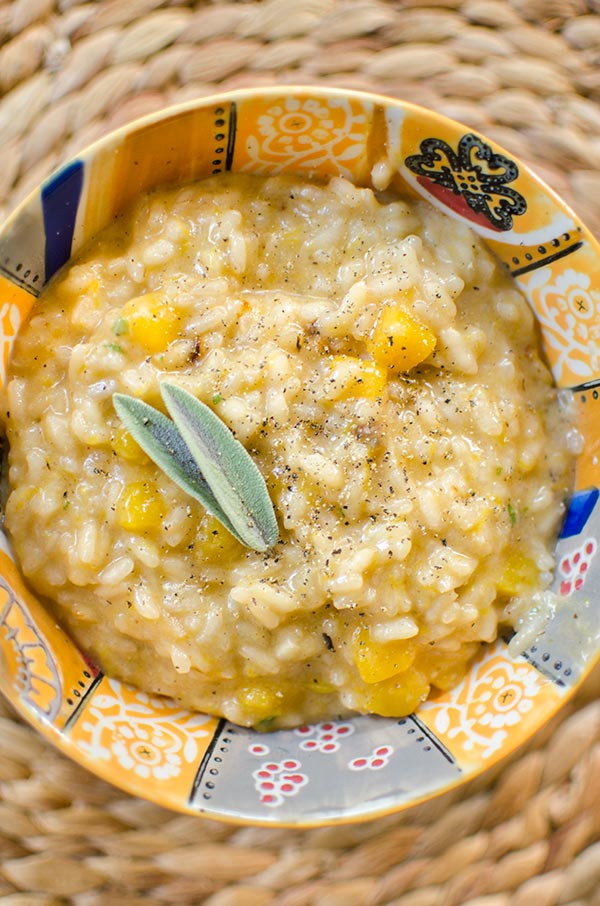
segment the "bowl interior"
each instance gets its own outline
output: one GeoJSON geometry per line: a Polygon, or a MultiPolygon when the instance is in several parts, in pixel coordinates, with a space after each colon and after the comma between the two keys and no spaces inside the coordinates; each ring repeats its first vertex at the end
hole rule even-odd
{"type": "Polygon", "coordinates": [[[23,716],[75,760],[128,791],[180,811],[243,822],[310,825],[366,818],[404,808],[460,783],[512,752],[544,723],[579,684],[598,658],[600,559],[596,558],[599,527],[600,358],[596,344],[599,328],[600,247],[567,206],[519,162],[485,138],[430,111],[376,96],[335,90],[289,88],[229,93],[172,109],[129,125],[105,138],[54,174],[22,204],[0,231],[0,272],[2,347],[0,378],[4,383],[12,342],[43,285],[79,248],[142,191],[166,183],[179,183],[229,170],[270,174],[291,171],[345,176],[361,185],[370,185],[373,167],[386,158],[393,167],[392,187],[404,196],[423,198],[476,231],[510,271],[525,294],[540,325],[544,349],[557,385],[574,395],[585,448],[578,458],[574,492],[558,545],[555,584],[561,603],[538,638],[517,658],[509,656],[504,638],[486,649],[459,687],[430,699],[417,713],[400,720],[363,717],[262,734],[153,698],[100,673],[73,644],[24,585],[3,535],[0,542],[0,688],[23,716]]]}

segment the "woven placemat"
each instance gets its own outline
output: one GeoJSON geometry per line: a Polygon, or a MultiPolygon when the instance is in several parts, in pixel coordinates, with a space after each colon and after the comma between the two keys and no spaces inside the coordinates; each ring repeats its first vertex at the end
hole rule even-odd
{"type": "MultiPolygon", "coordinates": [[[[532,165],[600,235],[600,2],[596,0],[403,0],[265,0],[261,2],[162,2],[158,0],[0,0],[0,217],[60,162],[117,125],[170,104],[225,88],[280,83],[328,84],[373,90],[427,105],[481,130],[532,165]]],[[[65,759],[0,702],[0,903],[4,906],[348,906],[600,906],[600,679],[597,670],[577,697],[521,753],[463,789],[399,815],[347,827],[306,830],[239,828],[172,813],[125,795],[65,759]]]]}

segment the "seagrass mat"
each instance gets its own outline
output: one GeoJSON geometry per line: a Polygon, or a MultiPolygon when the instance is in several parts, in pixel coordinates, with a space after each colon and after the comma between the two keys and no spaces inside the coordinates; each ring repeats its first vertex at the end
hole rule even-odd
{"type": "MultiPolygon", "coordinates": [[[[481,130],[529,163],[570,202],[593,230],[600,235],[600,0],[378,0],[268,0],[248,2],[197,2],[150,0],[0,0],[0,217],[60,162],[115,126],[164,106],[226,88],[254,85],[316,83],[375,90],[429,106],[481,130]]],[[[173,813],[132,798],[102,782],[57,753],[0,702],[0,905],[8,906],[324,906],[600,906],[600,671],[596,671],[580,694],[516,757],[462,789],[403,814],[352,826],[308,830],[239,828],[173,813]]]]}

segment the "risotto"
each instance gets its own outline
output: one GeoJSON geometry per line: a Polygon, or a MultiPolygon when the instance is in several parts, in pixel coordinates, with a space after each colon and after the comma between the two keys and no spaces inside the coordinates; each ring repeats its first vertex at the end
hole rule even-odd
{"type": "Polygon", "coordinates": [[[50,283],[16,341],[3,408],[9,449],[9,492],[4,519],[25,576],[84,650],[110,675],[240,724],[272,728],[356,712],[400,716],[413,711],[433,690],[450,688],[458,682],[482,644],[493,641],[502,627],[526,628],[532,615],[544,614],[554,565],[552,551],[571,479],[568,421],[539,352],[534,320],[526,301],[475,234],[429,206],[355,187],[340,177],[323,183],[296,176],[226,174],[191,185],[151,192],[111,225],[50,283]],[[278,522],[279,540],[263,553],[246,547],[160,470],[138,445],[114,411],[113,394],[128,394],[164,410],[160,387],[166,381],[187,390],[210,407],[242,443],[264,478],[278,522]]]}

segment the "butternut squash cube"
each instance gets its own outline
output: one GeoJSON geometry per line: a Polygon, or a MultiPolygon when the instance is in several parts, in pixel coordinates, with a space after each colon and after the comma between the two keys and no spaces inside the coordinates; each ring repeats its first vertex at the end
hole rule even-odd
{"type": "Polygon", "coordinates": [[[425,676],[415,668],[410,668],[406,672],[373,685],[370,689],[367,698],[369,710],[380,715],[390,717],[400,717],[414,712],[427,697],[430,690],[430,685],[425,676]]]}
{"type": "Polygon", "coordinates": [[[520,551],[516,550],[511,552],[507,557],[504,569],[497,586],[498,591],[502,594],[509,596],[522,593],[528,589],[535,587],[538,581],[539,571],[537,565],[520,551]]]}
{"type": "Polygon", "coordinates": [[[122,427],[116,430],[111,439],[111,446],[115,453],[124,459],[131,462],[147,462],[148,458],[146,454],[135,440],[129,431],[122,427]]]}
{"type": "Polygon", "coordinates": [[[414,638],[384,642],[379,642],[372,640],[368,629],[364,626],[356,631],[353,638],[353,649],[354,659],[359,673],[364,682],[371,684],[390,678],[409,669],[414,662],[417,651],[417,646],[414,638]]]}
{"type": "Polygon", "coordinates": [[[160,495],[157,489],[148,482],[133,482],[125,486],[116,504],[116,518],[119,525],[126,530],[136,533],[141,533],[155,526],[163,517],[163,507],[160,495]]]}
{"type": "Polygon", "coordinates": [[[396,371],[408,371],[426,359],[436,347],[436,338],[431,329],[410,312],[399,306],[388,305],[383,308],[367,341],[367,349],[376,363],[396,371]]]}
{"type": "Polygon", "coordinates": [[[125,304],[122,310],[122,318],[127,326],[127,335],[151,354],[163,351],[178,335],[180,328],[180,319],[177,313],[169,304],[162,294],[157,292],[151,292],[131,299],[125,304]]]}
{"type": "Polygon", "coordinates": [[[329,385],[326,396],[331,399],[339,399],[362,398],[373,400],[382,396],[386,387],[387,379],[386,370],[373,361],[352,356],[340,355],[330,356],[328,364],[329,385]]]}

